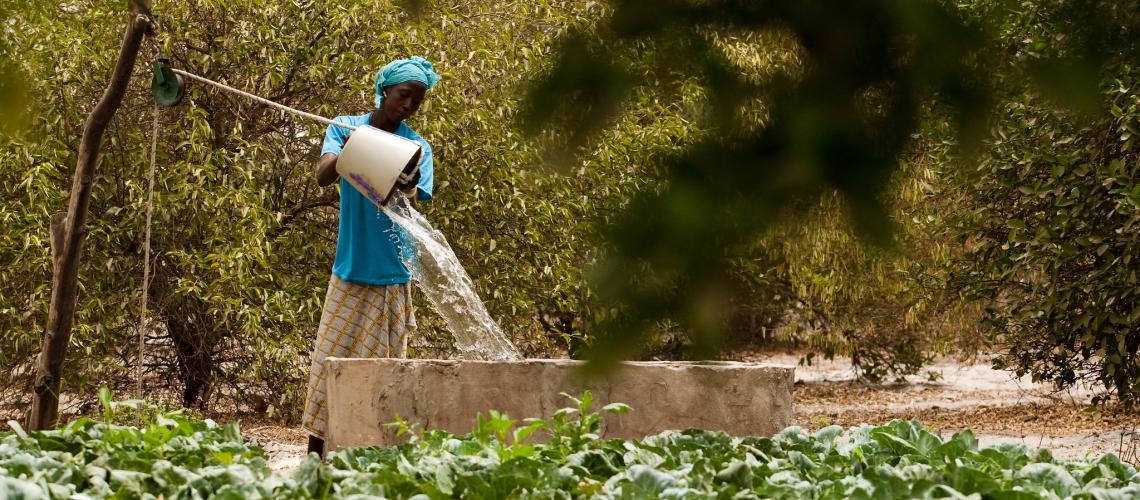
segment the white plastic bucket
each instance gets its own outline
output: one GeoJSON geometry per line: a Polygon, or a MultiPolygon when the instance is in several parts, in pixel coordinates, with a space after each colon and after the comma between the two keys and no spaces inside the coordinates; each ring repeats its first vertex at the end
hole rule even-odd
{"type": "Polygon", "coordinates": [[[403,137],[395,135],[364,124],[351,133],[338,158],[336,168],[338,174],[374,203],[381,207],[389,201],[393,192],[398,178],[402,171],[412,172],[420,160],[422,152],[419,144],[403,137]]]}

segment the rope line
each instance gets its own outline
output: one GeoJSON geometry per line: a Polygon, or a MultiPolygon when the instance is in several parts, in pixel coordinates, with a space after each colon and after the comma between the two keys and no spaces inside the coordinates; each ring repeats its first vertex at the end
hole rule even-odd
{"type": "Polygon", "coordinates": [[[224,90],[249,98],[276,109],[321,122],[330,125],[342,127],[353,131],[357,130],[357,126],[335,121],[324,117],[303,111],[283,105],[261,97],[197,75],[192,74],[182,70],[170,68],[174,73],[209,84],[224,90]]]}
{"type": "Polygon", "coordinates": [[[136,369],[138,398],[143,399],[144,394],[144,371],[145,337],[148,325],[147,318],[147,308],[150,278],[150,264],[153,202],[155,183],[156,153],[161,111],[159,106],[155,104],[153,113],[152,138],[150,153],[150,163],[148,175],[148,188],[144,244],[144,267],[140,313],[138,328],[138,357],[136,369]]]}
{"type": "MultiPolygon", "coordinates": [[[[150,264],[153,198],[155,182],[156,156],[161,110],[156,101],[153,110],[150,151],[149,152],[148,190],[146,205],[146,219],[144,233],[144,265],[138,324],[137,323],[138,349],[136,367],[136,390],[138,399],[145,399],[145,387],[144,383],[145,367],[145,346],[146,336],[149,326],[147,319],[147,312],[150,276],[150,264]]],[[[157,61],[161,52],[158,36],[151,37],[153,57],[157,61]]],[[[154,27],[157,33],[157,22],[151,17],[150,22],[154,23],[154,27]]]]}

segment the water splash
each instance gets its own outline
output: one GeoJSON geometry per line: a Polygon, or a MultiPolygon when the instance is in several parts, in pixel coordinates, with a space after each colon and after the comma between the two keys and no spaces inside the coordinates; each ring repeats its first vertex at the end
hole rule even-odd
{"type": "Polygon", "coordinates": [[[447,324],[453,335],[462,358],[469,359],[501,361],[522,359],[521,355],[506,337],[493,319],[476,293],[472,282],[442,233],[434,228],[423,215],[414,209],[404,196],[397,196],[390,206],[383,208],[384,212],[411,237],[416,252],[404,259],[420,289],[447,324]]]}

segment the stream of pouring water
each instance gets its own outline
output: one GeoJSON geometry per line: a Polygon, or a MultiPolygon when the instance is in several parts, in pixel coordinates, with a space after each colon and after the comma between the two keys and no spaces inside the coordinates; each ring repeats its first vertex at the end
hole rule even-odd
{"type": "Polygon", "coordinates": [[[463,358],[496,361],[515,360],[523,358],[491,317],[475,291],[471,280],[442,233],[434,228],[421,213],[415,210],[404,196],[397,196],[397,200],[383,210],[391,220],[404,229],[413,241],[415,248],[414,255],[404,256],[405,263],[411,271],[420,289],[447,324],[455,338],[455,343],[463,358]]]}

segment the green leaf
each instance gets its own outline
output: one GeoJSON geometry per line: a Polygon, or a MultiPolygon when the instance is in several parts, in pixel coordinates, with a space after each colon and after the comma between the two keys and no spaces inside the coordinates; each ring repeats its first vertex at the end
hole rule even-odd
{"type": "Polygon", "coordinates": [[[15,434],[21,438],[27,438],[28,434],[26,432],[18,422],[14,420],[8,420],[7,424],[12,430],[15,434]]]}
{"type": "Polygon", "coordinates": [[[1018,470],[1015,477],[1021,484],[1035,485],[1051,492],[1062,498],[1067,497],[1077,490],[1080,486],[1070,473],[1059,466],[1049,463],[1031,463],[1018,470]]]}
{"type": "Polygon", "coordinates": [[[628,413],[631,411],[631,407],[623,403],[618,403],[617,402],[608,404],[603,407],[603,411],[609,412],[615,414],[619,414],[619,415],[628,413]]]}

